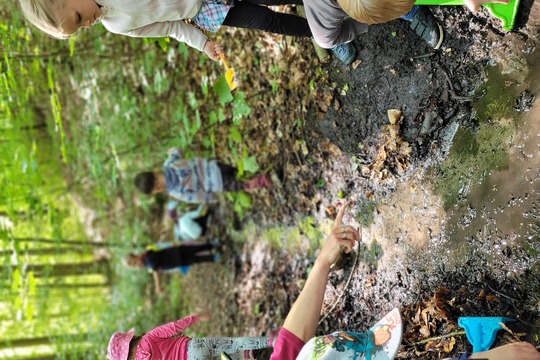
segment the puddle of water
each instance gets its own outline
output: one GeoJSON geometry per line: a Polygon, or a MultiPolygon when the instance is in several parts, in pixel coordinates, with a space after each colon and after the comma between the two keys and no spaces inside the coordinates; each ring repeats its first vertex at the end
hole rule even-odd
{"type": "MultiPolygon", "coordinates": [[[[512,110],[514,94],[509,98],[513,99],[509,103],[501,93],[504,89],[500,77],[495,76],[494,85],[489,84],[486,96],[478,106],[478,112],[486,115],[491,113],[492,120],[498,122],[500,126],[491,126],[492,130],[499,131],[501,136],[496,136],[492,139],[481,137],[482,129],[471,139],[472,134],[459,138],[454,147],[454,155],[446,166],[451,166],[460,156],[472,171],[468,177],[463,173],[458,174],[458,191],[453,190],[459,205],[451,207],[448,211],[446,231],[448,240],[446,248],[450,256],[450,263],[458,264],[466,259],[468,254],[481,252],[490,263],[501,263],[506,258],[504,273],[521,272],[536,263],[540,250],[540,99],[536,100],[531,111],[522,115],[512,110]],[[490,106],[488,95],[495,96],[494,100],[503,99],[495,106],[490,106]],[[468,163],[471,153],[478,156],[473,156],[475,161],[481,161],[476,167],[468,163]],[[493,142],[487,146],[481,143],[486,141],[493,142]],[[497,149],[497,141],[501,141],[497,149]],[[491,148],[492,152],[485,152],[491,148]],[[505,108],[498,105],[504,104],[505,108]]],[[[538,94],[540,84],[534,79],[528,84],[533,94],[538,94]]],[[[540,62],[535,61],[530,74],[540,71],[540,62]]]]}

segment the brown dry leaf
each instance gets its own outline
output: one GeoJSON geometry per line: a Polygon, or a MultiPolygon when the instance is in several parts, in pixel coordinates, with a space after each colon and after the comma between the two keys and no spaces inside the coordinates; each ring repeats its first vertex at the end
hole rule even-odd
{"type": "Polygon", "coordinates": [[[408,142],[404,141],[401,144],[399,151],[399,155],[405,157],[406,157],[410,156],[412,152],[412,148],[408,142]]]}
{"type": "Polygon", "coordinates": [[[351,66],[352,66],[353,69],[356,69],[362,62],[362,60],[360,59],[358,59],[354,61],[351,66]]]}
{"type": "Polygon", "coordinates": [[[486,293],[484,289],[480,290],[480,291],[478,295],[478,298],[482,300],[486,297],[486,293]]]}
{"type": "Polygon", "coordinates": [[[444,346],[443,348],[444,352],[448,353],[452,351],[456,342],[456,339],[453,337],[451,337],[449,342],[445,342],[444,346]]]}
{"type": "Polygon", "coordinates": [[[396,139],[399,133],[399,125],[397,124],[387,125],[388,134],[389,138],[393,140],[396,139]]]}
{"type": "Polygon", "coordinates": [[[398,123],[400,119],[402,114],[400,110],[396,109],[389,109],[387,112],[390,124],[394,125],[398,123]]]}
{"type": "MultiPolygon", "coordinates": [[[[421,327],[419,331],[421,335],[425,337],[426,338],[430,337],[431,333],[429,327],[430,326],[425,325],[421,327]]],[[[429,344],[428,342],[428,345],[426,345],[427,348],[429,344]]]]}
{"type": "Polygon", "coordinates": [[[335,110],[339,110],[340,108],[340,104],[338,100],[336,98],[334,101],[334,108],[335,110]]]}

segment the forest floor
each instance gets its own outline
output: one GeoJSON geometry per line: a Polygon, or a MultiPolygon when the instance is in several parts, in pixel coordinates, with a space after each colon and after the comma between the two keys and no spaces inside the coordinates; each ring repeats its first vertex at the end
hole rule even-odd
{"type": "MultiPolygon", "coordinates": [[[[199,283],[193,296],[204,310],[214,314],[212,330],[230,335],[246,334],[259,335],[279,326],[300,290],[316,254],[317,228],[329,229],[337,205],[347,197],[356,201],[345,221],[361,229],[363,241],[356,254],[345,259],[343,267],[331,274],[319,334],[341,329],[364,331],[395,306],[401,308],[405,323],[403,343],[398,358],[438,359],[457,354],[471,348],[457,323],[458,316],[507,316],[519,320],[510,328],[538,346],[540,294],[537,244],[527,251],[517,244],[502,243],[495,229],[458,256],[450,248],[447,211],[459,201],[460,192],[445,191],[435,180],[434,169],[446,157],[459,127],[475,134],[481,126],[478,104],[494,67],[504,75],[504,87],[517,111],[529,110],[530,94],[536,91],[531,68],[537,52],[540,16],[540,4],[526,0],[521,2],[515,32],[503,33],[499,23],[484,10],[473,15],[463,7],[431,7],[445,29],[445,40],[440,50],[432,51],[401,21],[372,27],[354,43],[359,51],[358,62],[352,66],[344,66],[334,59],[317,78],[317,85],[311,82],[315,68],[299,61],[312,47],[305,43],[283,64],[273,65],[289,85],[286,91],[262,100],[252,117],[272,110],[269,123],[252,122],[252,142],[269,154],[276,189],[254,195],[253,211],[237,224],[246,242],[235,240],[238,233],[229,229],[220,266],[197,266],[185,279],[187,283],[199,283]],[[296,247],[277,247],[267,240],[262,229],[290,232],[303,220],[296,247]],[[389,126],[389,109],[399,109],[403,115],[396,124],[389,126]],[[303,221],[308,215],[313,223],[303,221]]],[[[497,343],[510,342],[513,336],[506,332],[497,343]]],[[[539,206],[536,194],[531,206],[539,206]]]]}

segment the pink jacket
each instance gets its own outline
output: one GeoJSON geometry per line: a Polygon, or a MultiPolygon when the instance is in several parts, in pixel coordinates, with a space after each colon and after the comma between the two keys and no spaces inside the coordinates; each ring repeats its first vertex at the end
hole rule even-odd
{"type": "Polygon", "coordinates": [[[191,315],[179,320],[162,325],[155,328],[150,331],[143,336],[138,345],[135,355],[135,360],[147,360],[168,359],[187,360],[187,344],[192,338],[179,334],[193,324],[197,322],[199,316],[191,315]]]}

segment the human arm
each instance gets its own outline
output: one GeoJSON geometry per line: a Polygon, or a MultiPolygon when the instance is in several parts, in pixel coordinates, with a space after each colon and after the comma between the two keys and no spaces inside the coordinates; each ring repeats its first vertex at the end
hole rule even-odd
{"type": "Polygon", "coordinates": [[[464,0],[465,4],[472,12],[476,12],[480,9],[482,5],[490,3],[495,3],[508,4],[508,0],[464,0]]]}
{"type": "MultiPolygon", "coordinates": [[[[178,41],[183,42],[190,46],[199,50],[199,51],[203,51],[208,38],[198,29],[182,20],[177,20],[175,21],[169,21],[157,22],[126,31],[117,31],[120,33],[133,37],[145,37],[149,38],[170,37],[178,41]]],[[[114,28],[109,28],[109,31],[116,32],[114,28]]]]}
{"type": "Polygon", "coordinates": [[[352,250],[354,243],[360,240],[360,236],[357,230],[349,226],[342,228],[342,218],[348,205],[344,204],[337,216],[335,223],[323,246],[307,279],[305,285],[286,318],[283,327],[303,341],[306,342],[314,336],[319,319],[323,301],[326,286],[331,265],[336,261],[342,250],[348,253],[352,250]]]}
{"type": "Polygon", "coordinates": [[[163,338],[172,336],[182,332],[190,326],[197,322],[200,318],[196,315],[190,315],[174,322],[170,322],[166,324],[157,327],[149,331],[147,335],[163,338]]]}
{"type": "Polygon", "coordinates": [[[177,209],[179,202],[175,200],[169,200],[166,205],[167,212],[169,216],[174,223],[177,223],[179,219],[178,213],[177,209]]]}
{"type": "Polygon", "coordinates": [[[469,359],[500,360],[511,360],[515,359],[524,360],[540,360],[540,354],[536,348],[531,344],[527,342],[518,342],[505,345],[483,352],[476,353],[470,356],[469,359]]]}

